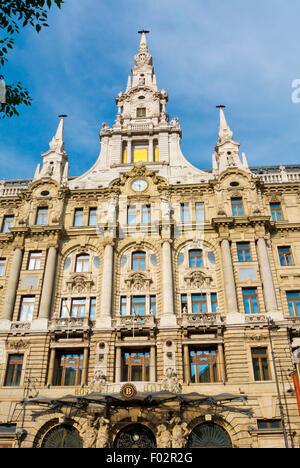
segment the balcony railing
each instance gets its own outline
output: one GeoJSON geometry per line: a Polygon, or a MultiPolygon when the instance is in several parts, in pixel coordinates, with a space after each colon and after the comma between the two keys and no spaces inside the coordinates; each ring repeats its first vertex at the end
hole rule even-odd
{"type": "Polygon", "coordinates": [[[88,317],[64,317],[66,318],[61,317],[61,318],[52,318],[49,324],[49,328],[52,330],[67,331],[82,330],[90,328],[90,321],[88,317]]]}
{"type": "Polygon", "coordinates": [[[154,315],[150,314],[145,314],[147,315],[134,316],[132,315],[118,316],[113,319],[113,326],[116,328],[140,329],[141,328],[152,328],[156,326],[156,321],[154,315]]]}
{"type": "Polygon", "coordinates": [[[219,325],[224,323],[223,315],[222,317],[221,314],[215,313],[207,313],[203,314],[195,313],[183,313],[181,319],[178,319],[182,326],[212,325],[219,325]]]}

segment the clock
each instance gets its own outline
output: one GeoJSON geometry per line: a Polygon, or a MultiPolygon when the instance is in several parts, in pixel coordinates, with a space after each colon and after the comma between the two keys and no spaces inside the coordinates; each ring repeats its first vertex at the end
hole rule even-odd
{"type": "Polygon", "coordinates": [[[136,191],[140,192],[146,190],[146,189],[148,186],[148,184],[146,180],[142,179],[138,179],[134,180],[131,186],[134,191],[136,191]]]}

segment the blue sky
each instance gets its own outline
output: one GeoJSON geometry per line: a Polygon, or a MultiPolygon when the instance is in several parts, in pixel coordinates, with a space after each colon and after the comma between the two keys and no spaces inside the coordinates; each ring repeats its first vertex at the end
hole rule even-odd
{"type": "Polygon", "coordinates": [[[292,82],[300,77],[299,53],[300,35],[299,21],[300,5],[299,0],[185,0],[66,0],[61,10],[53,9],[49,16],[49,26],[38,34],[27,26],[16,39],[15,49],[9,54],[9,61],[4,70],[7,83],[20,80],[30,90],[33,101],[32,107],[21,107],[20,117],[0,120],[0,179],[8,178],[13,179],[32,177],[43,152],[48,150],[50,141],[56,130],[59,114],[68,114],[65,124],[65,144],[69,158],[71,175],[80,175],[91,167],[97,158],[100,150],[99,133],[103,121],[112,126],[116,113],[115,98],[120,91],[124,91],[139,42],[138,30],[142,28],[151,30],[148,40],[149,50],[152,55],[159,88],[164,88],[169,95],[168,114],[179,117],[183,133],[182,150],[187,159],[201,169],[211,168],[211,158],[217,138],[219,116],[215,105],[226,104],[226,118],[233,132],[235,141],[239,141],[250,166],[300,163],[300,105],[292,102],[292,82]]]}

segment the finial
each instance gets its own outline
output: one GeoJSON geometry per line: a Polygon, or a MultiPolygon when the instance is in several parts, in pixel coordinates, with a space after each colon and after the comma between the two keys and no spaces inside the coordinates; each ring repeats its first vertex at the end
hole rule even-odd
{"type": "Polygon", "coordinates": [[[148,50],[148,48],[146,38],[146,34],[147,34],[151,31],[147,30],[144,29],[137,32],[140,34],[141,34],[140,49],[147,50],[148,50]]]}
{"type": "Polygon", "coordinates": [[[220,113],[220,120],[219,137],[219,141],[230,140],[232,139],[232,133],[226,121],[226,119],[223,110],[226,106],[222,105],[217,105],[219,106],[215,106],[219,109],[220,113]]]}

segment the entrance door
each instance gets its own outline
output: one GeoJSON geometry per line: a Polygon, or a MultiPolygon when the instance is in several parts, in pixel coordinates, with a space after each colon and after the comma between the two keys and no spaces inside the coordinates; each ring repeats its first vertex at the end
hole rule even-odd
{"type": "Polygon", "coordinates": [[[118,433],[114,442],[114,448],[155,448],[156,446],[155,438],[152,432],[147,427],[140,424],[134,424],[126,427],[118,433]]]}

